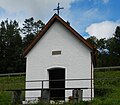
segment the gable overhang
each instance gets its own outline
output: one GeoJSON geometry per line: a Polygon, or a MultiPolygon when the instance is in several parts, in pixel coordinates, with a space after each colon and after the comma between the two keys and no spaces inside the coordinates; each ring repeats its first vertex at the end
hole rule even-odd
{"type": "Polygon", "coordinates": [[[94,47],[93,49],[93,45],[92,47],[81,35],[77,32],[66,22],[56,14],[53,15],[53,16],[44,27],[35,37],[32,41],[28,46],[29,47],[26,47],[23,53],[24,57],[28,54],[37,43],[47,31],[55,21],[58,21],[64,26],[76,37],[82,42],[91,50],[93,51],[94,47]]]}

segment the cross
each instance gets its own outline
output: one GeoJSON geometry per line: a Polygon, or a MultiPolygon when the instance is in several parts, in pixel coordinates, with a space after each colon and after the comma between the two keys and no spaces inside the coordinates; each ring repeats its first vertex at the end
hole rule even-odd
{"type": "Polygon", "coordinates": [[[52,10],[57,10],[57,14],[59,15],[59,10],[61,9],[65,9],[62,7],[60,8],[59,4],[61,3],[58,3],[58,7],[55,9],[52,10]]]}

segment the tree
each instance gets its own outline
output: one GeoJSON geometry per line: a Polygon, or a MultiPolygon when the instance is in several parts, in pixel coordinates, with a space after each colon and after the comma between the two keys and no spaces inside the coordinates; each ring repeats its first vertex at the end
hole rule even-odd
{"type": "Polygon", "coordinates": [[[23,38],[23,44],[25,48],[31,41],[38,32],[44,27],[44,23],[40,20],[39,20],[36,22],[35,22],[33,17],[32,17],[28,19],[25,19],[23,26],[22,30],[21,28],[22,33],[26,36],[23,38]]]}
{"type": "Polygon", "coordinates": [[[98,39],[94,36],[89,36],[91,37],[87,38],[87,40],[92,46],[96,46],[97,45],[97,41],[98,39]]]}
{"type": "Polygon", "coordinates": [[[108,39],[106,43],[108,51],[109,51],[109,60],[110,64],[108,65],[113,66],[117,66],[118,65],[119,67],[120,63],[120,26],[117,26],[114,35],[113,33],[113,37],[108,39]]]}
{"type": "Polygon", "coordinates": [[[117,26],[114,35],[113,33],[113,37],[108,39],[103,38],[99,39],[98,39],[93,36],[87,39],[90,43],[96,45],[98,51],[97,60],[97,67],[100,66],[100,67],[105,66],[119,66],[120,64],[120,26],[117,26]]]}
{"type": "Polygon", "coordinates": [[[21,34],[20,36],[21,30],[19,27],[19,25],[17,21],[16,20],[12,21],[11,19],[9,22],[7,18],[6,20],[1,22],[0,25],[0,73],[17,72],[24,72],[25,70],[25,59],[23,57],[23,48],[30,43],[30,42],[38,31],[42,29],[44,25],[42,21],[40,21],[40,20],[36,22],[35,23],[33,18],[28,18],[30,19],[25,19],[23,26],[25,26],[22,29],[23,34],[25,34],[25,36],[22,40],[21,34]]]}
{"type": "Polygon", "coordinates": [[[12,21],[8,21],[8,19],[6,20],[1,22],[0,27],[0,60],[1,58],[0,63],[0,73],[16,72],[19,72],[23,70],[20,70],[20,69],[22,65],[19,65],[23,62],[22,53],[22,39],[20,35],[18,22],[14,20],[15,21],[10,20],[12,21]]]}
{"type": "Polygon", "coordinates": [[[114,50],[116,54],[116,55],[120,56],[120,26],[117,26],[114,36],[115,43],[114,50]]]}
{"type": "Polygon", "coordinates": [[[106,44],[107,40],[104,38],[98,39],[94,36],[92,36],[86,40],[90,41],[89,42],[95,46],[96,46],[97,50],[97,56],[96,54],[97,58],[97,65],[95,66],[100,67],[105,66],[109,66],[109,59],[108,61],[109,57],[108,50],[106,46],[106,44]]]}
{"type": "Polygon", "coordinates": [[[0,72],[4,72],[3,71],[5,67],[5,60],[4,62],[5,56],[5,31],[6,31],[5,27],[5,23],[2,21],[0,25],[0,72]]]}

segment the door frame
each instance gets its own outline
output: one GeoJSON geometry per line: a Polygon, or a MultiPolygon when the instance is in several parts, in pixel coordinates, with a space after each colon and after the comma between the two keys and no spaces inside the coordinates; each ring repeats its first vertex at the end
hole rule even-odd
{"type": "MultiPolygon", "coordinates": [[[[54,67],[47,69],[48,73],[49,78],[48,76],[49,80],[50,80],[50,76],[50,72],[54,72],[54,71],[56,72],[58,68],[59,70],[58,74],[60,72],[60,68],[64,73],[64,79],[63,77],[64,81],[64,87],[61,88],[65,88],[65,84],[66,72],[66,68],[60,67],[54,67]],[[53,71],[51,70],[55,70],[53,71]]],[[[63,90],[64,92],[63,96],[64,98],[62,98],[62,100],[66,100],[65,99],[65,90],[63,90]]],[[[50,85],[50,81],[49,82],[49,89],[51,86],[50,85]]],[[[63,74],[62,72],[61,76],[63,74]]],[[[50,97],[51,99],[51,94],[50,97]]],[[[57,100],[59,100],[58,98],[57,100]]],[[[53,78],[53,80],[54,80],[54,79],[53,78]]],[[[57,79],[56,78],[56,80],[57,80],[57,79]]]]}

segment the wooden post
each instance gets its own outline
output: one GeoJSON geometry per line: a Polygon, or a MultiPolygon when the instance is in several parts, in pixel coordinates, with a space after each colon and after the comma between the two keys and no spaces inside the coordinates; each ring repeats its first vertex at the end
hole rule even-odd
{"type": "Polygon", "coordinates": [[[22,95],[21,97],[22,92],[20,90],[16,90],[12,92],[12,105],[21,104],[22,102],[22,95]]]}
{"type": "Polygon", "coordinates": [[[48,103],[50,99],[49,90],[43,90],[42,96],[43,94],[42,99],[43,100],[41,101],[46,102],[48,103]]]}
{"type": "Polygon", "coordinates": [[[93,78],[93,70],[92,67],[93,69],[92,65],[93,67],[92,62],[92,51],[91,53],[91,102],[92,100],[92,90],[93,78]]]}
{"type": "Polygon", "coordinates": [[[43,99],[43,80],[42,82],[42,86],[41,95],[41,99],[43,99]]]}
{"type": "Polygon", "coordinates": [[[74,89],[73,92],[73,99],[74,103],[78,103],[78,102],[82,101],[83,95],[83,90],[79,89],[74,89]]]}

